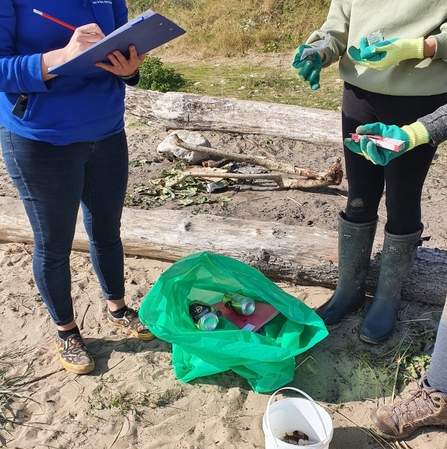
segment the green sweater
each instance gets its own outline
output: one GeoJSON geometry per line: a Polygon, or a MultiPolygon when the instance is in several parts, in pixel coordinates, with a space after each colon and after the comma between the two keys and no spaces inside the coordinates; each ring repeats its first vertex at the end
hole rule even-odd
{"type": "Polygon", "coordinates": [[[324,67],[339,61],[339,72],[342,79],[351,84],[372,92],[397,96],[428,96],[447,92],[447,0],[333,0],[325,23],[309,37],[306,43],[315,46],[323,40],[328,32],[331,36],[330,44],[324,50],[325,56],[324,67]],[[354,63],[346,50],[352,45],[358,48],[360,38],[379,30],[383,35],[385,40],[393,38],[409,39],[433,36],[437,42],[436,52],[432,58],[406,60],[383,71],[374,70],[354,63]]]}

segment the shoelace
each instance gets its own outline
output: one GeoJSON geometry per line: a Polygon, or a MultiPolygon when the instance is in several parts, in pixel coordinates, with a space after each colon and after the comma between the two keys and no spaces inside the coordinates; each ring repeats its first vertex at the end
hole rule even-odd
{"type": "Polygon", "coordinates": [[[416,390],[412,390],[410,398],[400,404],[398,404],[393,408],[396,418],[400,421],[401,419],[407,422],[412,422],[416,418],[422,417],[434,413],[439,406],[435,403],[430,395],[431,392],[422,387],[422,388],[416,390]]]}

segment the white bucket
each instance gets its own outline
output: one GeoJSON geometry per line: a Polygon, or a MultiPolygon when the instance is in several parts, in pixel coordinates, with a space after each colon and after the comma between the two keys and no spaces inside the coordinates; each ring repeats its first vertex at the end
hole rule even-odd
{"type": "Polygon", "coordinates": [[[285,387],[276,391],[270,398],[267,405],[266,411],[263,417],[263,429],[265,436],[265,449],[290,449],[300,447],[300,446],[282,441],[286,434],[293,434],[293,431],[298,430],[305,433],[309,438],[309,442],[316,442],[302,447],[314,449],[324,449],[328,448],[333,436],[333,427],[332,420],[328,412],[314,401],[310,396],[298,389],[290,387],[285,387]],[[272,403],[274,397],[279,391],[288,389],[298,392],[306,398],[284,398],[272,403]]]}

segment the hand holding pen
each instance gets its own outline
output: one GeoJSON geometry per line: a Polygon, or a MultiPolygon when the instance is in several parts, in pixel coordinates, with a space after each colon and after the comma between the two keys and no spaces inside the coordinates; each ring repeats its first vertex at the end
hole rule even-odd
{"type": "Polygon", "coordinates": [[[41,63],[42,75],[44,81],[48,80],[54,77],[56,75],[49,75],[47,72],[50,67],[61,64],[71,59],[84,51],[105,37],[105,35],[96,23],[87,24],[79,27],[75,27],[63,21],[48,14],[35,9],[33,9],[33,12],[47,19],[73,31],[73,35],[67,45],[63,48],[46,53],[43,54],[41,63]]]}
{"type": "Polygon", "coordinates": [[[68,60],[87,49],[98,42],[105,37],[104,33],[96,23],[90,23],[76,28],[68,44],[64,48],[64,52],[68,60]]]}
{"type": "Polygon", "coordinates": [[[48,80],[54,77],[56,75],[49,75],[47,72],[49,68],[63,63],[78,55],[105,37],[105,36],[99,27],[96,23],[91,23],[76,28],[70,40],[66,46],[62,48],[45,53],[42,56],[41,64],[42,68],[42,75],[44,80],[48,80]]]}
{"type": "MultiPolygon", "coordinates": [[[[61,20],[41,11],[34,9],[33,12],[64,27],[74,31],[69,43],[62,49],[44,54],[42,58],[42,76],[45,81],[55,76],[47,74],[48,68],[53,66],[58,65],[71,59],[87,49],[105,37],[102,31],[97,24],[93,23],[85,25],[79,27],[75,27],[61,20]]],[[[137,55],[136,50],[134,46],[130,46],[129,51],[129,60],[120,51],[115,51],[107,56],[111,64],[99,62],[95,65],[118,76],[127,76],[136,72],[139,66],[145,57],[145,54],[137,55]]]]}
{"type": "Polygon", "coordinates": [[[81,52],[88,48],[92,45],[100,40],[105,37],[105,36],[97,24],[93,23],[85,25],[78,27],[76,27],[55,17],[43,12],[36,9],[32,9],[34,13],[73,31],[74,31],[73,35],[69,43],[65,48],[69,46],[72,41],[75,42],[73,51],[76,53],[76,46],[77,48],[77,52],[81,52]]]}

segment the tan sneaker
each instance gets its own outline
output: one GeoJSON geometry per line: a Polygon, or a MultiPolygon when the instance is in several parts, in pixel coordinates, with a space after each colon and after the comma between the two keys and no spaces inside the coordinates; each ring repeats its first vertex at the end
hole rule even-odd
{"type": "Polygon", "coordinates": [[[131,333],[137,338],[141,340],[151,340],[155,338],[155,337],[146,327],[140,320],[136,311],[128,307],[124,314],[123,318],[114,318],[109,309],[107,314],[108,320],[113,325],[127,329],[131,333]]]}
{"type": "Polygon", "coordinates": [[[380,433],[389,438],[398,439],[402,439],[407,437],[420,427],[425,426],[447,426],[447,393],[442,393],[426,385],[426,380],[424,377],[418,385],[418,389],[413,391],[410,398],[402,402],[391,405],[384,406],[372,413],[371,418],[380,433]]]}
{"type": "Polygon", "coordinates": [[[77,334],[70,335],[65,341],[56,334],[55,344],[58,351],[61,364],[67,371],[79,374],[86,374],[94,370],[95,366],[94,361],[83,342],[81,336],[77,334]]]}

